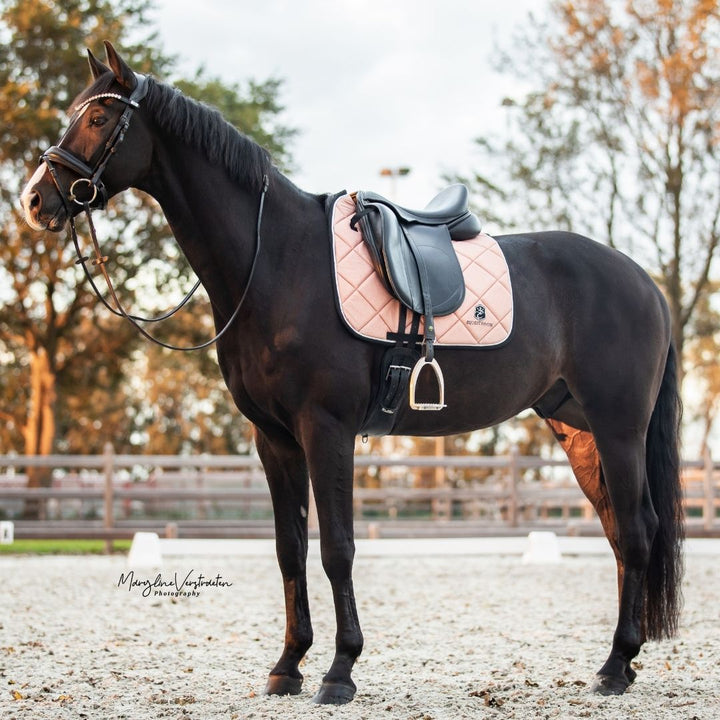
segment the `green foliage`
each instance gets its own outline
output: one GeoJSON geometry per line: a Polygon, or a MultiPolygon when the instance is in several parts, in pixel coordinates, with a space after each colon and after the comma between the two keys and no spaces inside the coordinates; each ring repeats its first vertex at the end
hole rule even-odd
{"type": "MultiPolygon", "coordinates": [[[[105,542],[101,540],[16,540],[13,544],[0,545],[0,555],[72,555],[105,554],[105,542]]],[[[132,541],[128,540],[117,540],[113,542],[114,552],[128,552],[132,541]]]]}
{"type": "Polygon", "coordinates": [[[277,118],[285,108],[277,101],[282,84],[281,79],[271,78],[261,83],[250,80],[245,91],[237,84],[226,84],[218,78],[209,76],[201,69],[192,80],[179,80],[175,84],[183,93],[200,100],[220,111],[229,122],[242,132],[251,137],[259,144],[269,150],[274,161],[280,168],[286,171],[291,170],[291,161],[288,146],[297,131],[278,122],[277,118]]]}

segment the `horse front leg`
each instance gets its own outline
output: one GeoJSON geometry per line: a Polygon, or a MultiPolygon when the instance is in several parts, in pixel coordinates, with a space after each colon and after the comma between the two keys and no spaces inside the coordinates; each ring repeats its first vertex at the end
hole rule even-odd
{"type": "Polygon", "coordinates": [[[336,618],[336,651],[333,661],[313,702],[324,704],[344,704],[352,700],[357,689],[351,678],[352,668],[362,649],[363,639],[357,613],[352,580],[352,569],[355,549],[353,523],[353,470],[354,437],[332,423],[315,422],[305,445],[312,480],[320,530],[322,564],[332,588],[336,618]]]}
{"type": "Polygon", "coordinates": [[[309,484],[307,467],[304,453],[293,439],[281,433],[266,434],[258,429],[256,437],[256,445],[266,473],[273,503],[276,539],[276,552],[283,580],[286,612],[286,625],[284,649],[280,659],[270,673],[264,693],[278,695],[297,694],[301,692],[303,677],[299,670],[299,664],[311,645],[313,638],[307,591],[306,564],[308,545],[308,530],[307,523],[309,484]]]}

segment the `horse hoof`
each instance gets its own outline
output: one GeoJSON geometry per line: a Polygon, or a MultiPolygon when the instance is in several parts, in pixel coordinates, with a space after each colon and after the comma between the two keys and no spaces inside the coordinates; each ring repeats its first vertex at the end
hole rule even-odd
{"type": "Polygon", "coordinates": [[[270,675],[264,691],[265,695],[297,695],[301,693],[303,678],[296,678],[283,675],[270,675]]]}
{"type": "Polygon", "coordinates": [[[611,696],[620,695],[624,693],[630,684],[627,678],[619,678],[614,676],[604,675],[597,675],[594,683],[591,689],[594,693],[606,696],[611,696]]]}
{"type": "Polygon", "coordinates": [[[353,700],[357,688],[352,684],[348,684],[336,682],[324,682],[317,694],[313,697],[313,702],[317,704],[326,704],[339,705],[346,704],[353,700]]]}

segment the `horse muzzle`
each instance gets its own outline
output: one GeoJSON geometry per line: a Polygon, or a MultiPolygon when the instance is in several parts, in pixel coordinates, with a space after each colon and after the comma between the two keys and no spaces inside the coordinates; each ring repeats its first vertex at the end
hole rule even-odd
{"type": "MultiPolygon", "coordinates": [[[[82,176],[68,183],[61,183],[56,168],[52,163],[51,159],[57,162],[57,158],[44,155],[38,168],[23,190],[20,199],[26,221],[34,230],[49,230],[55,232],[62,230],[68,220],[76,215],[86,206],[104,207],[106,202],[105,186],[95,184],[91,179],[82,176]]],[[[75,172],[79,171],[75,167],[69,168],[70,163],[65,162],[61,165],[75,172]]]]}
{"type": "Polygon", "coordinates": [[[68,210],[51,179],[46,176],[46,165],[41,164],[27,183],[20,196],[20,201],[25,219],[29,226],[35,230],[47,230],[58,232],[63,228],[68,219],[68,210]]]}

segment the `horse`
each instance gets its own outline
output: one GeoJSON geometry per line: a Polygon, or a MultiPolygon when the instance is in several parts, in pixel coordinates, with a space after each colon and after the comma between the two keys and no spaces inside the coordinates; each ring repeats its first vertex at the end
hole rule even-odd
{"type": "MultiPolygon", "coordinates": [[[[331,584],[336,616],[335,655],[313,701],[329,705],[351,702],[357,690],[351,672],[364,644],[353,591],[353,445],[370,410],[380,379],[378,370],[385,347],[354,336],[341,322],[335,302],[325,196],[301,191],[273,165],[266,151],[228,124],[218,113],[156,79],[136,74],[109,42],[104,63],[88,51],[92,83],[75,98],[70,124],[57,146],[49,149],[20,196],[26,220],[34,229],[58,232],[83,209],[103,207],[107,199],[132,186],[158,200],[175,238],[208,293],[218,337],[217,354],[222,375],[240,412],[254,424],[256,445],[267,477],[273,505],[277,556],[284,588],[286,627],[282,654],[268,675],[266,694],[300,694],[303,678],[298,666],[313,640],[306,579],[309,485],[311,481],[319,523],[322,566],[331,584]]],[[[616,250],[574,233],[551,231],[497,236],[510,270],[515,301],[514,325],[509,341],[492,350],[437,347],[434,354],[444,368],[446,409],[427,413],[400,404],[392,435],[440,436],[490,427],[532,407],[544,418],[565,451],[580,486],[596,510],[616,558],[619,602],[617,623],[609,655],[595,676],[593,690],[603,695],[623,694],[637,676],[631,664],[645,641],[672,636],[677,631],[681,602],[683,520],[678,449],[680,411],[677,362],[667,305],[659,288],[637,264],[616,250]]]]}

